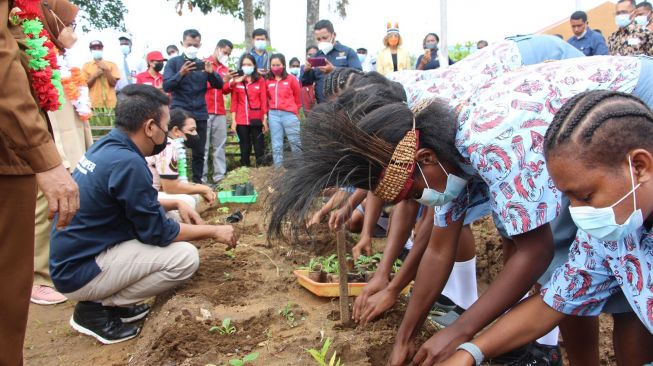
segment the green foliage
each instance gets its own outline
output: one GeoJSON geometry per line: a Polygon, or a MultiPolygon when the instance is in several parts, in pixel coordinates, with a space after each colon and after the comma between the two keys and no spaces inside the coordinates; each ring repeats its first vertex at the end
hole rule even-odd
{"type": "Polygon", "coordinates": [[[225,253],[229,258],[234,259],[236,258],[235,248],[231,248],[233,249],[226,250],[225,253]]]}
{"type": "Polygon", "coordinates": [[[240,167],[240,168],[230,171],[220,183],[219,188],[220,191],[228,191],[232,189],[231,187],[232,185],[248,183],[249,179],[249,175],[250,171],[248,167],[240,167]]]}
{"type": "Polygon", "coordinates": [[[278,313],[284,318],[285,318],[288,324],[291,328],[296,326],[295,321],[295,316],[293,311],[292,310],[293,304],[292,302],[288,302],[284,307],[284,308],[280,309],[278,313]]]}
{"type": "Polygon", "coordinates": [[[339,266],[338,259],[336,254],[334,254],[330,256],[322,259],[321,263],[322,265],[322,270],[326,272],[328,274],[335,274],[339,273],[339,266]]]}
{"type": "Polygon", "coordinates": [[[449,57],[455,62],[459,61],[470,55],[473,47],[475,47],[475,42],[468,41],[463,45],[458,43],[454,46],[453,50],[449,52],[449,57]]]}
{"type": "Polygon", "coordinates": [[[85,21],[82,26],[83,31],[86,32],[90,31],[89,27],[84,23],[88,23],[91,27],[99,30],[106,29],[117,29],[123,31],[125,30],[124,20],[124,16],[128,11],[127,9],[121,0],[71,0],[72,3],[80,7],[83,12],[81,14],[81,19],[85,21]]]}
{"type": "Polygon", "coordinates": [[[241,359],[231,359],[228,363],[232,366],[242,366],[246,364],[247,363],[251,363],[256,360],[259,356],[259,352],[254,352],[245,356],[241,359]]]}
{"type": "Polygon", "coordinates": [[[336,355],[335,350],[327,364],[327,356],[332,342],[332,338],[327,338],[325,341],[321,350],[312,349],[308,349],[307,352],[312,356],[319,366],[344,366],[336,355]]]}
{"type": "Polygon", "coordinates": [[[225,206],[221,207],[220,207],[216,209],[217,212],[222,214],[226,214],[229,213],[229,208],[225,206]]]}
{"type": "Polygon", "coordinates": [[[396,259],[393,264],[392,269],[393,273],[397,273],[400,269],[403,263],[401,259],[396,259]]]}
{"type": "Polygon", "coordinates": [[[229,318],[225,318],[222,322],[222,326],[214,326],[209,329],[209,333],[213,333],[217,332],[222,335],[232,335],[236,333],[236,329],[235,327],[231,325],[231,319],[229,318]]]}
{"type": "MultiPolygon", "coordinates": [[[[168,0],[176,3],[175,7],[178,14],[182,15],[185,6],[189,11],[193,11],[196,8],[200,10],[203,14],[207,14],[215,10],[220,14],[229,15],[236,17],[243,22],[245,13],[244,12],[243,5],[241,0],[168,0]]],[[[254,19],[261,19],[265,14],[262,1],[256,1],[254,4],[254,19]]]]}
{"type": "Polygon", "coordinates": [[[372,272],[375,271],[382,258],[382,253],[377,253],[371,256],[368,256],[361,254],[358,259],[354,263],[355,267],[360,273],[368,271],[372,272]]]}

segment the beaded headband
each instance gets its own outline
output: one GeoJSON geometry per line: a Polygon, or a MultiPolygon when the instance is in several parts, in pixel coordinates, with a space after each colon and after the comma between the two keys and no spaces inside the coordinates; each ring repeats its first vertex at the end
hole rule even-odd
{"type": "Polygon", "coordinates": [[[419,131],[415,129],[415,121],[413,118],[413,129],[409,130],[396,147],[388,165],[381,173],[380,179],[379,183],[373,192],[376,196],[387,202],[391,202],[395,203],[404,199],[410,190],[413,184],[412,178],[415,167],[415,155],[419,148],[419,131]]]}

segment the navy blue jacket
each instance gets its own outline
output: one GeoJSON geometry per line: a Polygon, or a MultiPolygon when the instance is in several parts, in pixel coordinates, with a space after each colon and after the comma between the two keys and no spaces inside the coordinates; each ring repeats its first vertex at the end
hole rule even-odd
{"type": "MultiPolygon", "coordinates": [[[[325,57],[335,68],[342,67],[348,67],[362,70],[362,67],[356,51],[348,47],[336,42],[332,50],[326,55],[321,50],[316,53],[314,57],[325,57]]],[[[318,103],[325,101],[324,91],[323,87],[324,83],[324,79],[326,75],[317,68],[312,68],[309,72],[305,72],[302,76],[302,86],[311,85],[315,82],[315,92],[318,103]]]]}
{"type": "Polygon", "coordinates": [[[215,71],[211,75],[201,70],[196,70],[192,72],[184,77],[180,73],[181,68],[186,60],[185,55],[180,55],[172,58],[168,61],[164,70],[163,79],[163,88],[166,92],[171,93],[172,99],[170,109],[180,108],[190,112],[196,120],[208,120],[208,113],[205,99],[205,95],[207,91],[207,81],[214,89],[221,89],[223,86],[223,81],[219,74],[215,71]]]}
{"type": "Polygon", "coordinates": [[[136,239],[148,245],[167,246],[176,238],[180,229],[179,224],[167,218],[158,200],[158,194],[152,185],[153,177],[143,156],[125,132],[114,128],[109,134],[95,143],[80,160],[73,174],[73,178],[79,186],[80,198],[80,208],[70,224],[60,231],[55,228],[58,217],[55,217],[52,231],[50,249],[50,273],[55,286],[60,292],[67,293],[73,292],[83,287],[102,271],[95,262],[96,256],[115,245],[129,240],[136,239]]]}
{"type": "MultiPolygon", "coordinates": [[[[438,69],[440,66],[440,62],[438,57],[437,50],[430,50],[431,54],[431,60],[427,63],[425,65],[423,69],[424,70],[429,70],[438,69]]],[[[418,57],[418,58],[416,62],[415,69],[417,69],[417,67],[423,59],[424,55],[423,54],[418,57]]],[[[449,59],[449,65],[453,65],[454,61],[450,58],[449,59]]]]}
{"type": "Polygon", "coordinates": [[[609,53],[604,37],[599,33],[593,30],[588,27],[585,35],[579,39],[574,36],[570,37],[567,42],[585,54],[585,56],[604,55],[608,55],[609,53]]]}

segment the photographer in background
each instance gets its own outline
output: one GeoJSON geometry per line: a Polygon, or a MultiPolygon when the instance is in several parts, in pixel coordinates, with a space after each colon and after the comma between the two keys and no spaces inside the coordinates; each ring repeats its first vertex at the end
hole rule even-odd
{"type": "MultiPolygon", "coordinates": [[[[208,114],[205,96],[207,89],[207,82],[212,88],[221,89],[224,84],[223,80],[213,67],[212,63],[203,61],[198,58],[198,52],[201,45],[201,35],[196,29],[189,29],[184,31],[182,40],[183,54],[170,59],[165,67],[163,79],[163,89],[172,95],[171,109],[180,108],[189,112],[196,121],[199,139],[192,147],[192,181],[200,184],[203,174],[205,147],[207,135],[207,126],[208,114]]],[[[225,75],[226,82],[230,78],[225,75]]]]}

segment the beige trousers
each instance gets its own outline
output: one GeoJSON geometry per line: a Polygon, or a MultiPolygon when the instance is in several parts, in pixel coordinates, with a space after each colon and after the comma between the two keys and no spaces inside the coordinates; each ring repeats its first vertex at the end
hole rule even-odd
{"type": "Polygon", "coordinates": [[[48,214],[48,203],[43,193],[39,190],[37,195],[35,215],[35,244],[34,267],[34,285],[41,285],[54,287],[49,272],[49,263],[50,237],[52,226],[52,222],[47,218],[48,214]]]}
{"type": "Polygon", "coordinates": [[[199,266],[199,257],[197,248],[188,242],[175,242],[166,247],[143,244],[137,240],[131,240],[116,245],[98,255],[95,260],[102,272],[82,288],[74,292],[63,294],[70,299],[80,301],[91,301],[100,302],[106,306],[125,306],[137,303],[159,294],[180,284],[191,277],[197,270],[199,266]]]}

